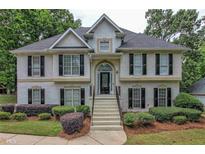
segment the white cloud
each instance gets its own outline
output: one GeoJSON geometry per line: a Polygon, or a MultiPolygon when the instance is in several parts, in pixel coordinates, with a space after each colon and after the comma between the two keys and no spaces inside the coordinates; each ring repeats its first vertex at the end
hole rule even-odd
{"type": "MultiPolygon", "coordinates": [[[[87,27],[93,26],[91,25],[104,13],[106,14],[119,26],[135,32],[139,32],[143,33],[143,32],[146,27],[147,21],[146,23],[145,14],[146,10],[145,9],[139,10],[83,10],[72,9],[70,10],[74,15],[75,19],[76,19],[80,18],[82,21],[82,26],[87,27]]],[[[199,10],[199,16],[205,16],[205,10],[199,10]]]]}

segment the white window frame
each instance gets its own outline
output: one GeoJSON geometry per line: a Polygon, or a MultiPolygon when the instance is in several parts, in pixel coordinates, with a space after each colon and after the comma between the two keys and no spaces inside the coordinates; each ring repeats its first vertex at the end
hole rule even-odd
{"type": "Polygon", "coordinates": [[[143,73],[143,59],[142,54],[134,54],[133,60],[134,66],[133,64],[134,75],[137,76],[144,74],[143,73]],[[135,56],[140,56],[141,60],[141,64],[139,65],[137,65],[135,60],[135,56]],[[141,74],[137,74],[135,68],[136,67],[140,67],[141,69],[141,74]]]}
{"type": "Polygon", "coordinates": [[[100,40],[99,41],[99,51],[102,52],[109,52],[110,50],[110,43],[111,43],[109,39],[102,39],[100,40]],[[108,50],[101,50],[101,43],[105,43],[103,42],[108,42],[108,50]]]}
{"type": "Polygon", "coordinates": [[[162,75],[169,75],[169,55],[167,54],[160,54],[160,69],[158,70],[160,70],[159,74],[162,75]],[[162,65],[161,61],[162,55],[166,56],[166,61],[167,59],[166,64],[162,65]],[[162,67],[166,67],[167,69],[166,68],[166,73],[161,73],[161,69],[162,67]]]}
{"type": "Polygon", "coordinates": [[[73,98],[74,94],[74,90],[79,90],[79,100],[78,105],[82,104],[81,103],[81,92],[80,88],[64,88],[64,103],[66,106],[65,92],[67,90],[71,90],[72,92],[72,100],[71,105],[74,107],[75,106],[74,101],[74,96],[73,98]]]}
{"type": "Polygon", "coordinates": [[[33,88],[32,91],[32,104],[41,104],[41,89],[39,88],[33,88]],[[38,101],[34,101],[34,90],[38,90],[39,92],[39,100],[38,101]]]}
{"type": "Polygon", "coordinates": [[[158,88],[158,107],[167,107],[167,88],[158,88]],[[165,91],[165,96],[166,97],[162,98],[161,99],[165,99],[165,105],[164,106],[160,106],[160,94],[160,89],[166,90],[165,91]]]}
{"type": "Polygon", "coordinates": [[[80,55],[78,54],[64,54],[63,57],[63,76],[80,76],[80,55]],[[66,56],[70,56],[71,58],[71,67],[70,65],[71,69],[71,74],[65,74],[64,67],[65,67],[64,62],[64,57],[66,56]],[[78,74],[73,74],[73,64],[72,59],[73,61],[73,56],[78,56],[79,58],[79,64],[78,68],[79,66],[79,70],[78,74]]]}
{"type": "Polygon", "coordinates": [[[141,91],[142,88],[137,87],[133,87],[132,90],[132,107],[135,108],[141,108],[142,104],[141,91]],[[140,98],[135,98],[134,92],[134,88],[135,89],[139,90],[139,94],[140,98]],[[135,107],[134,102],[135,101],[139,101],[140,102],[140,106],[135,107]]]}
{"type": "Polygon", "coordinates": [[[34,55],[36,56],[32,56],[32,76],[37,76],[38,78],[41,74],[41,60],[39,55],[34,55]],[[38,57],[39,61],[39,68],[34,68],[34,57],[38,57]],[[34,69],[39,69],[39,73],[38,71],[39,74],[38,75],[34,75],[34,69]]]}

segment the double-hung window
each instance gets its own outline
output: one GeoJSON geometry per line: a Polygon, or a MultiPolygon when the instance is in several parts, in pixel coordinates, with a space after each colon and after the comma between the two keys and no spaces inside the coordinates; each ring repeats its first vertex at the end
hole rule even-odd
{"type": "Polygon", "coordinates": [[[110,51],[110,41],[108,40],[100,40],[99,43],[99,51],[102,52],[106,52],[110,51]]]}
{"type": "Polygon", "coordinates": [[[63,63],[64,75],[80,75],[80,55],[64,55],[63,58],[63,63]]]}
{"type": "Polygon", "coordinates": [[[40,70],[41,72],[40,63],[40,56],[32,56],[32,75],[35,76],[40,76],[40,70]]]}
{"type": "Polygon", "coordinates": [[[158,91],[158,105],[159,107],[163,107],[166,106],[167,102],[167,89],[165,88],[159,88],[158,91]]]}
{"type": "Polygon", "coordinates": [[[32,103],[35,104],[40,104],[41,102],[41,89],[32,89],[32,103]]]}
{"type": "Polygon", "coordinates": [[[168,75],[169,73],[169,58],[168,54],[160,54],[160,75],[168,75]]]}
{"type": "Polygon", "coordinates": [[[76,106],[80,105],[80,89],[64,89],[64,105],[76,106]]]}
{"type": "Polygon", "coordinates": [[[132,93],[133,91],[132,97],[133,95],[132,101],[133,105],[131,105],[135,108],[141,108],[141,88],[133,88],[132,93]]]}
{"type": "Polygon", "coordinates": [[[134,75],[142,75],[143,71],[142,73],[143,69],[142,54],[135,54],[134,57],[134,75]]]}

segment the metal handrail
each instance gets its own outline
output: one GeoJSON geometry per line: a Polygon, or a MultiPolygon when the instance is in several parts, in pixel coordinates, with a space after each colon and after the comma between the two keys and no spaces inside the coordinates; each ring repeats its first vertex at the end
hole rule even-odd
{"type": "Polygon", "coordinates": [[[122,120],[122,112],[120,104],[119,92],[119,88],[121,87],[117,86],[115,87],[116,91],[116,97],[119,111],[120,115],[120,119],[122,120]]]}
{"type": "MultiPolygon", "coordinates": [[[[93,85],[93,87],[92,92],[93,90],[92,95],[92,116],[91,117],[93,118],[94,105],[95,97],[95,85],[93,85]]],[[[93,121],[93,120],[92,119],[92,121],[93,121]]],[[[93,123],[92,124],[93,126],[93,123]]]]}

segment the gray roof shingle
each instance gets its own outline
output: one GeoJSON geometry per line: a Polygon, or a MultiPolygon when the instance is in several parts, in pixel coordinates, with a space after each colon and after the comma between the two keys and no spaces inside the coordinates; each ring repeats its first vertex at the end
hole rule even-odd
{"type": "MultiPolygon", "coordinates": [[[[124,32],[125,33],[124,42],[119,48],[127,48],[146,49],[174,49],[189,50],[189,49],[180,45],[176,45],[165,41],[160,39],[148,36],[144,34],[138,33],[133,32],[125,29],[121,28],[124,32]]],[[[42,40],[39,41],[14,50],[15,52],[20,51],[28,51],[41,50],[45,50],[49,48],[62,34],[59,34],[46,39],[42,40]]],[[[90,27],[81,27],[75,30],[75,31],[80,37],[84,39],[84,37],[83,35],[87,32],[90,27]]]]}

